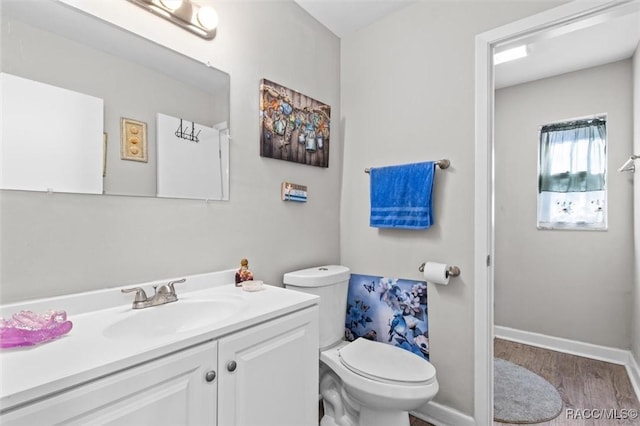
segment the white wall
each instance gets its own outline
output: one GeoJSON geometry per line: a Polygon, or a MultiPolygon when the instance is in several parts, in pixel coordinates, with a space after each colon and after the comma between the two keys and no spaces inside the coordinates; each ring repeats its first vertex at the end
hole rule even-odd
{"type": "Polygon", "coordinates": [[[128,197],[54,194],[0,191],[0,223],[2,236],[0,244],[0,287],[2,303],[161,279],[239,266],[240,258],[247,257],[256,278],[280,285],[283,272],[318,264],[339,262],[339,211],[342,155],[339,71],[339,40],[293,2],[214,2],[220,18],[217,36],[213,41],[204,41],[164,20],[151,15],[132,3],[95,0],[67,0],[119,25],[135,29],[141,34],[230,73],[231,77],[231,186],[229,203],[128,197]],[[261,78],[267,78],[332,105],[330,164],[326,169],[259,157],[259,84],[261,78]],[[285,203],[280,200],[280,183],[285,180],[309,186],[308,203],[285,203]]]}
{"type": "Polygon", "coordinates": [[[627,159],[632,150],[632,74],[631,59],[510,87],[496,91],[495,108],[495,325],[617,348],[629,349],[631,333],[631,297],[633,282],[633,183],[631,174],[617,172],[617,168],[627,159]],[[608,231],[594,231],[536,230],[538,139],[539,126],[553,122],[607,112],[607,171],[608,231]]]}
{"type": "Polygon", "coordinates": [[[447,286],[430,286],[428,290],[431,359],[437,370],[440,389],[435,401],[468,414],[473,412],[473,368],[474,350],[473,297],[474,125],[474,38],[477,34],[557,5],[552,2],[419,2],[403,9],[385,19],[343,39],[341,56],[342,118],[345,146],[341,217],[341,239],[342,263],[359,273],[414,279],[422,278],[417,268],[425,259],[457,264],[463,272],[447,286]],[[450,158],[452,165],[448,170],[437,170],[434,193],[435,226],[425,231],[383,230],[368,227],[369,177],[364,172],[365,167],[436,159],[450,158]]]}
{"type": "MultiPolygon", "coordinates": [[[[635,277],[633,299],[632,341],[632,351],[636,360],[640,365],[640,162],[636,159],[636,166],[638,171],[634,175],[634,188],[633,192],[634,202],[634,231],[635,254],[634,258],[635,272],[635,277]]],[[[640,44],[636,49],[633,59],[633,115],[634,131],[633,154],[640,154],[640,44]]]]}

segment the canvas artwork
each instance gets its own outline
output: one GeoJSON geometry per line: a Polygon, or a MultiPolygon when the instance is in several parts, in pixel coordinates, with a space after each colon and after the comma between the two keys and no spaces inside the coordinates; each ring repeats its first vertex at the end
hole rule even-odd
{"type": "Polygon", "coordinates": [[[328,167],[330,139],[330,106],[290,89],[263,78],[260,88],[260,121],[261,125],[260,144],[260,156],[296,162],[313,166],[328,167]]]}
{"type": "Polygon", "coordinates": [[[345,336],[347,340],[352,341],[359,337],[394,345],[412,352],[429,361],[429,344],[427,300],[427,291],[426,282],[366,275],[352,274],[349,283],[345,329],[345,336]]]}

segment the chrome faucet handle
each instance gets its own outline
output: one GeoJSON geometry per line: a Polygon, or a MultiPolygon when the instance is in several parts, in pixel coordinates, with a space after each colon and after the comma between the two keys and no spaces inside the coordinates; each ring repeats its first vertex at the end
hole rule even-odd
{"type": "Polygon", "coordinates": [[[135,298],[134,299],[134,303],[137,302],[145,302],[148,300],[145,292],[143,288],[137,287],[134,288],[122,289],[121,292],[124,293],[136,292],[135,298]]]}
{"type": "Polygon", "coordinates": [[[171,281],[165,285],[170,289],[171,294],[176,295],[174,284],[182,283],[186,282],[186,278],[181,278],[183,279],[171,281]]]}

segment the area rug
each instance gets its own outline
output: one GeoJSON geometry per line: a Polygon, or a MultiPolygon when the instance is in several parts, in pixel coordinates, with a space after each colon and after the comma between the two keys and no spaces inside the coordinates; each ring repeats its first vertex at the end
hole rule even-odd
{"type": "Polygon", "coordinates": [[[548,421],[558,416],[562,410],[563,405],[562,400],[556,388],[543,378],[536,374],[522,367],[502,359],[494,358],[494,420],[505,423],[528,424],[548,421]]]}

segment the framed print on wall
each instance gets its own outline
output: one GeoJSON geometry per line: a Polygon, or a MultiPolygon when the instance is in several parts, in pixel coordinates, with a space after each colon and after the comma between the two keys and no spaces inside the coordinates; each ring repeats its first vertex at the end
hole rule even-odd
{"type": "Polygon", "coordinates": [[[260,156],[294,162],[321,167],[328,167],[329,159],[330,135],[330,106],[291,89],[265,79],[262,79],[260,87],[260,156]]]}
{"type": "Polygon", "coordinates": [[[368,275],[352,273],[349,282],[345,323],[345,340],[352,341],[360,337],[402,348],[428,360],[430,356],[428,311],[427,298],[427,282],[368,275]]]}

